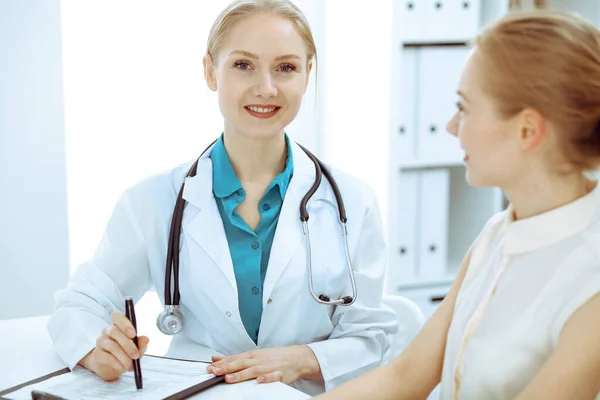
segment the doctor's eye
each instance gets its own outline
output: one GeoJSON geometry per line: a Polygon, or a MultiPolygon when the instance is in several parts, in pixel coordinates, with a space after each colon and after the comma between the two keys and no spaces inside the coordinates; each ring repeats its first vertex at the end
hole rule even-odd
{"type": "Polygon", "coordinates": [[[239,69],[244,71],[249,70],[251,69],[251,65],[248,62],[244,61],[239,61],[235,62],[234,66],[239,69]]]}
{"type": "Polygon", "coordinates": [[[296,71],[297,67],[293,65],[288,63],[289,64],[282,64],[279,68],[281,72],[288,73],[296,71]]]}
{"type": "Polygon", "coordinates": [[[456,103],[457,108],[459,112],[460,113],[464,112],[464,107],[460,101],[456,103]]]}

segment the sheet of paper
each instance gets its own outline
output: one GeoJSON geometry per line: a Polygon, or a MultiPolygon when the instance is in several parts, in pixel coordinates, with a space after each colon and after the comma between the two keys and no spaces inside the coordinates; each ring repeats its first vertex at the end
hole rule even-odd
{"type": "Polygon", "coordinates": [[[69,399],[82,399],[97,400],[110,398],[122,400],[131,399],[159,400],[215,377],[206,372],[207,363],[184,361],[147,356],[142,358],[141,365],[143,381],[143,389],[137,391],[133,372],[126,372],[117,380],[110,382],[105,382],[93,373],[80,367],[76,367],[73,372],[57,376],[46,381],[25,387],[18,391],[7,395],[7,398],[19,400],[31,399],[31,392],[36,389],[69,399]]]}

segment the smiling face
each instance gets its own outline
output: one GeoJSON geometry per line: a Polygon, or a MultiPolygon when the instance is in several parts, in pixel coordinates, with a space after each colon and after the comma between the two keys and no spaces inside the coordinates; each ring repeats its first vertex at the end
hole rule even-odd
{"type": "Polygon", "coordinates": [[[227,32],[221,47],[213,60],[208,54],[205,58],[205,75],[209,88],[217,92],[220,109],[225,121],[225,133],[236,134],[255,139],[269,138],[281,134],[297,115],[308,83],[308,78],[312,65],[307,58],[307,51],[303,40],[291,20],[272,14],[264,13],[246,17],[236,24],[227,32]]]}
{"type": "Polygon", "coordinates": [[[448,123],[447,131],[459,139],[461,147],[465,150],[466,177],[468,182],[474,186],[490,186],[505,187],[517,180],[524,167],[523,143],[519,131],[522,127],[522,114],[509,119],[502,119],[496,111],[494,101],[482,91],[481,57],[476,48],[471,54],[464,68],[460,79],[458,92],[460,99],[457,112],[448,123]]]}

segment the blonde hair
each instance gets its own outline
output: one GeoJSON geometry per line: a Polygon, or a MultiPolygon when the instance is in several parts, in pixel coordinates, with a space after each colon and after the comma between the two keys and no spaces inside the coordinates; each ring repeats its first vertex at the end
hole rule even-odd
{"type": "Polygon", "coordinates": [[[307,62],[317,58],[315,43],[310,26],[307,19],[299,8],[289,0],[235,0],[226,7],[219,15],[214,22],[209,34],[207,45],[207,52],[213,59],[217,60],[220,47],[228,31],[237,23],[245,18],[258,13],[270,13],[287,19],[294,23],[299,33],[304,41],[307,53],[307,62]]]}
{"type": "Polygon", "coordinates": [[[584,20],[570,14],[539,10],[530,12],[513,12],[484,29],[473,41],[483,59],[483,89],[495,102],[500,117],[511,118],[526,108],[536,109],[556,128],[558,139],[569,162],[583,170],[596,169],[600,164],[600,31],[584,20]]]}

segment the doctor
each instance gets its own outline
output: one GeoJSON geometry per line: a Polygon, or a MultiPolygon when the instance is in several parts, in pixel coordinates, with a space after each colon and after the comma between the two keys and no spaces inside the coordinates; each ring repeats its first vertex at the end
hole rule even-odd
{"type": "Polygon", "coordinates": [[[315,44],[306,18],[291,2],[282,0],[235,1],[220,14],[210,32],[203,70],[208,87],[217,93],[225,131],[199,159],[196,174],[187,178],[193,162],[149,178],[125,191],[118,201],[100,245],[93,257],[78,268],[67,288],[56,293],[56,309],[47,326],[58,354],[72,368],[78,364],[111,381],[132,368],[132,360],[142,355],[150,339],[140,336],[138,350],[131,339],[135,333],[123,314],[124,296],[131,296],[137,301],[154,286],[164,302],[177,280],[183,324],[179,335],[229,356],[214,359],[208,370],[232,383],[255,378],[259,382],[282,381],[314,394],[329,389],[378,366],[389,346],[388,335],[396,329],[395,314],[381,304],[386,255],[380,215],[374,194],[366,185],[338,171],[331,171],[344,203],[347,220],[347,251],[342,233],[339,210],[332,186],[324,176],[307,205],[310,238],[310,258],[300,216],[301,201],[314,185],[317,171],[313,160],[283,132],[298,113],[316,55],[315,44]],[[165,290],[165,267],[174,206],[183,184],[182,199],[185,204],[178,247],[179,273],[165,290]],[[311,281],[315,295],[326,294],[332,301],[352,295],[352,305],[321,304],[309,289],[311,281]],[[357,296],[353,296],[352,278],[355,282],[357,296]]]}

